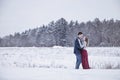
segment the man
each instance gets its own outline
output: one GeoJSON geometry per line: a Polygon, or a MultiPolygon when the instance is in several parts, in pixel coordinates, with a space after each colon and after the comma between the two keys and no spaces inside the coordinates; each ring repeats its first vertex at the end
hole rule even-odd
{"type": "Polygon", "coordinates": [[[81,51],[84,47],[83,40],[83,34],[84,33],[80,32],[79,31],[78,36],[75,41],[74,46],[74,53],[76,57],[76,62],[75,69],[79,69],[80,63],[82,62],[81,55],[81,51]]]}

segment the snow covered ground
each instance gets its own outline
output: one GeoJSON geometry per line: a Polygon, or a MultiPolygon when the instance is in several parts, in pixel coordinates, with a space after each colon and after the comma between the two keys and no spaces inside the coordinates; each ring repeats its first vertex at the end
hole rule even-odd
{"type": "Polygon", "coordinates": [[[73,49],[72,47],[66,48],[68,47],[57,47],[58,46],[54,47],[31,47],[25,47],[27,48],[20,47],[22,48],[16,47],[1,47],[0,50],[0,80],[81,80],[105,80],[120,80],[120,47],[108,47],[104,48],[100,47],[91,47],[87,48],[88,53],[89,57],[89,61],[90,67],[93,69],[87,70],[83,70],[81,66],[79,70],[75,70],[74,68],[75,62],[75,56],[73,53],[73,49]]]}
{"type": "MultiPolygon", "coordinates": [[[[7,67],[29,67],[46,68],[72,68],[73,70],[75,63],[75,55],[73,53],[73,48],[61,47],[53,47],[49,48],[45,47],[40,48],[34,47],[25,48],[21,47],[22,48],[14,47],[13,48],[7,47],[3,47],[5,48],[0,48],[0,66],[7,67]]],[[[100,48],[95,47],[93,48],[87,48],[89,57],[89,63],[91,68],[98,69],[120,69],[120,47],[112,47],[100,48]]]]}
{"type": "Polygon", "coordinates": [[[120,70],[116,69],[117,70],[110,69],[104,70],[106,69],[95,69],[87,70],[79,69],[81,70],[70,69],[52,68],[51,69],[47,68],[0,68],[0,80],[120,80],[120,70]]]}

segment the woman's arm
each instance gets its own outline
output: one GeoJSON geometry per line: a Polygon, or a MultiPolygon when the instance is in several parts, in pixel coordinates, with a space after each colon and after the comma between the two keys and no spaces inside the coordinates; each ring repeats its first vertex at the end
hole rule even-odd
{"type": "Polygon", "coordinates": [[[85,43],[83,41],[82,44],[79,38],[78,41],[81,48],[84,48],[85,47],[85,43]]]}

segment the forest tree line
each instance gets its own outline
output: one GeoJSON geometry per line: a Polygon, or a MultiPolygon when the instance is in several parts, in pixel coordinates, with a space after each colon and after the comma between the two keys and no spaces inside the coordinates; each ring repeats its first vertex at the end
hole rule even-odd
{"type": "Polygon", "coordinates": [[[18,32],[13,35],[9,35],[2,38],[0,38],[0,47],[34,47],[32,46],[39,47],[45,47],[60,46],[73,47],[74,45],[74,41],[77,36],[77,33],[80,31],[89,38],[89,46],[93,47],[97,47],[101,46],[106,47],[116,46],[120,46],[120,20],[116,20],[112,19],[108,20],[105,19],[101,21],[97,18],[92,21],[84,22],[72,21],[72,20],[69,22],[67,21],[63,18],[60,19],[56,21],[51,21],[48,25],[44,25],[33,29],[30,29],[20,33],[18,32]]]}

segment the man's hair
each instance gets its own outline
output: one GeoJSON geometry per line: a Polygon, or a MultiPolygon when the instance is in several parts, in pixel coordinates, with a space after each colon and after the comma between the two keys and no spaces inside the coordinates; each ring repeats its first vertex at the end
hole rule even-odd
{"type": "Polygon", "coordinates": [[[84,34],[82,32],[78,32],[78,35],[84,34]]]}

